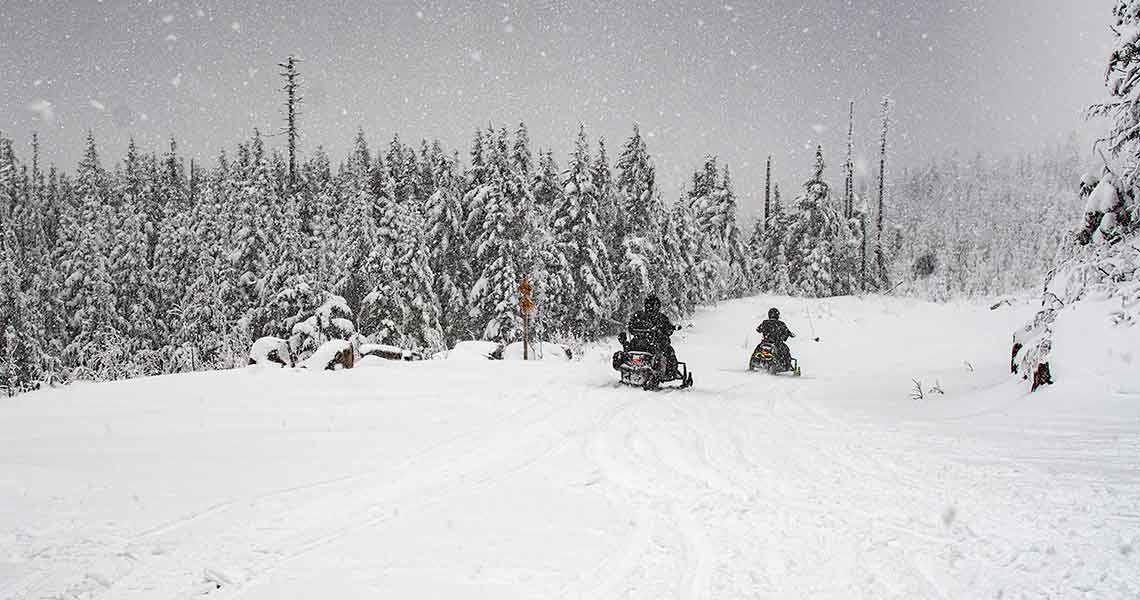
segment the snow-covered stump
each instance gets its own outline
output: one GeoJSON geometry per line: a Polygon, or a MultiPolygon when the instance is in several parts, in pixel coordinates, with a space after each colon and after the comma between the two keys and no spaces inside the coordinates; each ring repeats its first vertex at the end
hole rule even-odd
{"type": "Polygon", "coordinates": [[[321,345],[311,356],[302,363],[301,367],[314,370],[331,370],[350,369],[354,367],[355,353],[352,343],[346,340],[330,340],[321,345]]]}
{"type": "Polygon", "coordinates": [[[275,365],[281,367],[295,367],[295,359],[286,340],[270,336],[266,336],[255,341],[250,350],[248,365],[275,365]]]}

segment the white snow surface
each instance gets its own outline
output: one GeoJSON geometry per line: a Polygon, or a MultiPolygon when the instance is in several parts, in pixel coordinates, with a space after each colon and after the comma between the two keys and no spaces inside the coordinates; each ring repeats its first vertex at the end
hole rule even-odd
{"type": "MultiPolygon", "coordinates": [[[[815,300],[758,298],[729,302],[701,312],[673,340],[695,375],[694,389],[653,393],[619,386],[609,360],[615,344],[601,345],[576,362],[456,361],[388,362],[383,369],[328,371],[252,368],[73,386],[0,400],[0,598],[155,598],[416,598],[1136,598],[1140,594],[1140,383],[1120,374],[1074,373],[1032,395],[1008,371],[1010,333],[1035,312],[1027,301],[989,311],[986,303],[937,305],[902,299],[846,298],[815,300]],[[746,373],[756,325],[775,304],[798,337],[790,342],[805,371],[801,379],[746,373]],[[912,401],[913,379],[945,391],[912,401]]],[[[1117,337],[1116,361],[1140,359],[1135,335],[1117,337]]]]}

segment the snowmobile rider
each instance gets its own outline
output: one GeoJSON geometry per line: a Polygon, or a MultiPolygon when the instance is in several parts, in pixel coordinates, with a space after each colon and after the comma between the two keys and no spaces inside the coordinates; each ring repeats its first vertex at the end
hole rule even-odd
{"type": "Polygon", "coordinates": [[[651,337],[649,341],[662,351],[666,358],[668,371],[671,377],[678,377],[676,353],[670,342],[670,337],[676,329],[667,316],[661,312],[661,300],[655,295],[650,294],[644,301],[644,309],[634,314],[630,320],[630,330],[648,330],[651,337]]]}
{"type": "Polygon", "coordinates": [[[784,365],[791,365],[791,356],[789,347],[785,343],[787,339],[795,337],[795,334],[789,330],[785,323],[780,320],[780,313],[778,309],[774,307],[768,311],[768,318],[757,327],[756,331],[763,335],[763,341],[774,342],[777,352],[777,359],[784,365]]]}

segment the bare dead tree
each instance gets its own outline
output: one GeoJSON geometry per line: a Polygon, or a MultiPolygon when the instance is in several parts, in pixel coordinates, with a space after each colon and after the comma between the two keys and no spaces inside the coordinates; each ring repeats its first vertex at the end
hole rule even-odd
{"type": "Polygon", "coordinates": [[[889,127],[889,97],[884,97],[882,103],[882,127],[880,143],[880,164],[878,184],[878,203],[876,219],[877,230],[876,235],[875,253],[876,275],[879,280],[879,288],[885,287],[886,282],[886,270],[882,242],[884,219],[885,170],[887,150],[887,139],[889,127]]]}
{"type": "Polygon", "coordinates": [[[868,286],[867,277],[867,267],[868,259],[867,255],[868,241],[867,207],[865,201],[861,207],[859,217],[861,242],[860,247],[861,258],[860,259],[860,275],[865,290],[868,286]]]}
{"type": "Polygon", "coordinates": [[[280,74],[286,82],[282,89],[286,96],[286,128],[281,132],[287,136],[288,152],[289,156],[288,163],[288,178],[291,189],[295,184],[297,138],[298,140],[297,118],[299,114],[298,107],[302,99],[298,94],[300,83],[300,75],[295,64],[300,61],[289,55],[285,63],[277,64],[283,69],[280,74]]]}
{"type": "Polygon", "coordinates": [[[845,181],[844,202],[844,214],[845,218],[850,219],[853,215],[854,204],[853,149],[853,123],[854,101],[851,101],[849,108],[849,125],[847,151],[847,157],[845,167],[846,177],[845,181]]]}
{"type": "Polygon", "coordinates": [[[188,195],[191,206],[195,204],[196,191],[197,185],[197,177],[195,161],[192,157],[190,160],[188,184],[188,195]]]}
{"type": "Polygon", "coordinates": [[[767,158],[765,182],[764,220],[762,225],[763,229],[767,229],[767,223],[771,213],[770,212],[771,207],[770,203],[771,197],[771,164],[772,160],[770,154],[767,158]]]}
{"type": "Polygon", "coordinates": [[[169,141],[169,151],[166,157],[165,165],[169,184],[174,187],[178,182],[177,142],[172,135],[169,141]]]}
{"type": "Polygon", "coordinates": [[[32,136],[32,168],[33,180],[38,179],[39,175],[39,148],[38,133],[33,131],[32,136]]]}

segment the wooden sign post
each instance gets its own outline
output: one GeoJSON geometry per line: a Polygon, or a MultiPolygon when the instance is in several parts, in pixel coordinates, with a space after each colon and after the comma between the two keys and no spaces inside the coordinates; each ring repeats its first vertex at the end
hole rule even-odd
{"type": "Polygon", "coordinates": [[[529,360],[529,334],[528,330],[529,322],[529,311],[533,308],[534,304],[530,299],[530,295],[532,288],[526,278],[523,278],[518,285],[518,289],[520,296],[518,303],[522,313],[523,329],[523,360],[529,360]]]}

